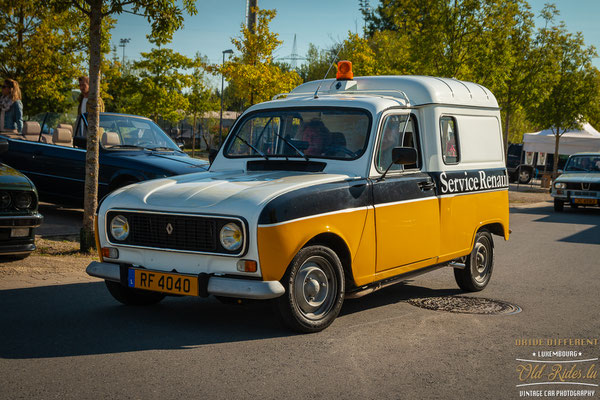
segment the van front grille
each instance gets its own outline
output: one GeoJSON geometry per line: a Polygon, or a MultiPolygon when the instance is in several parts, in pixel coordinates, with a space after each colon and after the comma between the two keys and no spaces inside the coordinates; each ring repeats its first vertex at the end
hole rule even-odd
{"type": "Polygon", "coordinates": [[[229,252],[221,246],[218,237],[221,227],[230,222],[235,222],[239,225],[241,221],[205,216],[200,216],[122,211],[109,211],[107,215],[106,224],[107,235],[111,243],[140,247],[163,249],[170,249],[184,251],[233,254],[237,252],[229,252]],[[118,215],[122,215],[128,220],[129,234],[125,240],[120,241],[112,236],[110,226],[112,219],[118,215]]]}

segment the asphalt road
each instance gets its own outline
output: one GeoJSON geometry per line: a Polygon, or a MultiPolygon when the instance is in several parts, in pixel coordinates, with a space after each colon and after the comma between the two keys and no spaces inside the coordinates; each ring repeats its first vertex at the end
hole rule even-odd
{"type": "MultiPolygon", "coordinates": [[[[324,332],[308,335],[291,334],[280,326],[266,303],[226,307],[213,299],[169,298],[159,305],[146,308],[130,308],[118,305],[108,294],[102,282],[41,287],[0,291],[0,398],[91,398],[306,399],[505,399],[520,398],[518,358],[528,359],[541,350],[581,351],[580,360],[600,357],[600,345],[565,345],[521,346],[519,340],[600,338],[598,311],[600,304],[600,210],[569,210],[557,215],[549,208],[524,208],[511,211],[512,237],[507,243],[495,236],[496,258],[493,280],[485,291],[467,296],[504,300],[522,307],[522,312],[510,315],[482,315],[460,314],[418,308],[406,302],[411,299],[460,294],[450,269],[442,269],[356,300],[347,300],[338,319],[324,332]]],[[[587,386],[564,384],[531,386],[526,389],[596,390],[592,398],[600,398],[598,377],[585,380],[587,386]]]]}

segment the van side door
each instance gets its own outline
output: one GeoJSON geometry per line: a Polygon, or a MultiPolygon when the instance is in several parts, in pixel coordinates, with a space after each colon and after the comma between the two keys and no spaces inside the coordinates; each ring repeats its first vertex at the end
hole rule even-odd
{"type": "Polygon", "coordinates": [[[416,115],[403,113],[405,114],[389,114],[384,117],[376,144],[372,171],[376,232],[376,274],[405,265],[407,271],[433,264],[437,261],[440,244],[440,222],[438,198],[436,194],[434,179],[423,168],[423,151],[421,138],[416,115]],[[392,164],[392,148],[402,146],[415,148],[418,156],[417,164],[409,165],[392,164]],[[380,177],[389,166],[390,168],[384,179],[380,177]]]}

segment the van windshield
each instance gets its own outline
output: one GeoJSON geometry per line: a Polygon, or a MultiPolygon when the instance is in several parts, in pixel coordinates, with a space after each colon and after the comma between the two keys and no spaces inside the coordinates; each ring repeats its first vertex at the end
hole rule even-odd
{"type": "Polygon", "coordinates": [[[364,110],[342,108],[302,109],[265,110],[253,113],[249,115],[237,125],[236,129],[229,137],[226,147],[225,156],[230,157],[278,157],[321,158],[347,160],[356,159],[364,153],[367,143],[371,119],[369,113],[364,110]]]}

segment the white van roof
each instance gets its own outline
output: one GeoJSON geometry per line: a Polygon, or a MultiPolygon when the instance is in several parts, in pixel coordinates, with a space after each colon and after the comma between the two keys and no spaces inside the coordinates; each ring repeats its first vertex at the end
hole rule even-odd
{"type": "Polygon", "coordinates": [[[368,76],[366,77],[356,77],[351,81],[338,81],[334,79],[327,79],[323,81],[313,81],[302,84],[291,91],[285,97],[305,96],[308,94],[313,95],[320,83],[319,95],[346,94],[359,94],[392,97],[400,99],[408,106],[415,106],[429,104],[442,104],[498,108],[497,100],[490,90],[476,83],[447,78],[442,78],[426,76],[368,76]]]}

